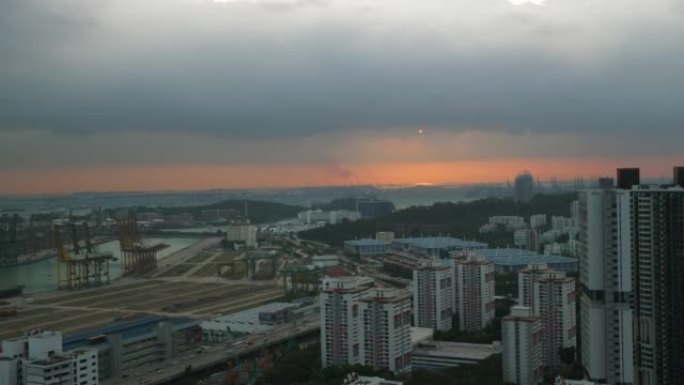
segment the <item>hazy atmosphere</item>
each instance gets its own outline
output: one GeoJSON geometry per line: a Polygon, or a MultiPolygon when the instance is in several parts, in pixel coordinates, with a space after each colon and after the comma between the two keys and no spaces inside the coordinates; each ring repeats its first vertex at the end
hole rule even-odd
{"type": "Polygon", "coordinates": [[[9,0],[0,2],[0,181],[0,193],[35,193],[92,190],[141,190],[355,184],[360,183],[404,184],[502,181],[527,168],[540,177],[609,174],[618,165],[639,164],[646,176],[661,176],[680,158],[684,142],[684,2],[673,0],[447,0],[243,0],[227,1],[153,0],[55,1],[9,0]]]}

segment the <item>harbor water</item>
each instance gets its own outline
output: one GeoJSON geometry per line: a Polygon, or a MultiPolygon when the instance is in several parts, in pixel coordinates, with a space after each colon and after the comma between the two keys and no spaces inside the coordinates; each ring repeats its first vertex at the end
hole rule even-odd
{"type": "MultiPolygon", "coordinates": [[[[24,293],[32,293],[44,291],[51,291],[56,289],[56,258],[51,258],[29,264],[6,267],[0,267],[0,287],[9,287],[19,285],[24,285],[24,293]]],[[[146,240],[148,244],[152,245],[162,243],[170,245],[157,253],[157,258],[159,259],[190,246],[200,241],[202,239],[194,238],[151,238],[146,240]]],[[[97,246],[96,249],[98,252],[111,253],[118,261],[111,261],[109,265],[111,280],[121,277],[122,268],[121,265],[121,256],[118,241],[114,240],[97,246]]]]}

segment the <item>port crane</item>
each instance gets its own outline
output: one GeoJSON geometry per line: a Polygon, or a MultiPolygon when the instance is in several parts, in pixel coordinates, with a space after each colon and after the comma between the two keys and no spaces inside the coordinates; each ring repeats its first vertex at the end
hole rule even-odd
{"type": "Polygon", "coordinates": [[[122,270],[124,275],[142,275],[156,270],[157,266],[157,247],[144,245],[138,227],[137,219],[134,213],[131,211],[124,215],[119,217],[117,221],[119,232],[119,238],[122,260],[122,270]]]}
{"type": "Polygon", "coordinates": [[[85,288],[94,287],[110,283],[109,261],[115,260],[111,253],[95,253],[87,223],[83,223],[83,231],[85,239],[85,250],[83,254],[81,248],[78,238],[78,232],[76,224],[70,222],[68,225],[71,232],[72,253],[68,252],[62,237],[62,228],[58,225],[53,226],[53,233],[55,245],[57,249],[57,262],[56,266],[57,274],[57,288],[61,290],[77,290],[85,288]]]}

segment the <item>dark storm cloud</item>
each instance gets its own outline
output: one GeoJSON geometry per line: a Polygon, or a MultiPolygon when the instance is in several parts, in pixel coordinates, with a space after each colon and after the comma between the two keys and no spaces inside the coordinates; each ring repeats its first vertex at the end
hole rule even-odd
{"type": "Polygon", "coordinates": [[[267,138],[425,126],[450,131],[479,129],[515,132],[572,132],[611,135],[628,133],[653,137],[684,133],[684,29],[670,18],[671,3],[656,0],[651,12],[637,18],[620,8],[637,1],[608,1],[593,14],[574,15],[572,1],[548,1],[546,7],[514,6],[503,1],[428,1],[409,5],[386,1],[313,2],[275,1],[219,4],[176,1],[58,1],[8,0],[0,4],[0,130],[37,129],[72,136],[120,131],[185,132],[208,135],[267,138]],[[469,13],[452,19],[441,16],[442,12],[469,13]]]}

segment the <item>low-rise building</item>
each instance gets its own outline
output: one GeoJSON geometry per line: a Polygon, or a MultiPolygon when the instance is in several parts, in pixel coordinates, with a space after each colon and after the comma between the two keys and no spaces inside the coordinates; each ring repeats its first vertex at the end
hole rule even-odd
{"type": "Polygon", "coordinates": [[[413,349],[413,369],[425,369],[429,370],[442,369],[467,365],[477,364],[493,355],[501,353],[501,347],[499,343],[489,344],[479,344],[456,342],[434,341],[420,344],[413,349]]]}
{"type": "Polygon", "coordinates": [[[341,385],[403,385],[402,381],[387,380],[383,378],[379,377],[358,376],[356,373],[351,373],[345,379],[341,385]]]}
{"type": "Polygon", "coordinates": [[[231,221],[229,225],[226,228],[226,240],[230,242],[237,242],[244,243],[250,246],[257,244],[257,228],[254,224],[253,226],[248,219],[236,219],[231,221]]]}
{"type": "Polygon", "coordinates": [[[557,230],[565,234],[569,230],[577,228],[575,222],[572,218],[568,217],[556,216],[552,216],[551,221],[551,225],[553,230],[557,230]]]}
{"type": "Polygon", "coordinates": [[[226,342],[236,337],[248,334],[264,332],[270,330],[276,325],[285,323],[293,320],[293,311],[299,307],[295,304],[282,302],[274,302],[236,313],[223,316],[200,323],[204,340],[212,342],[226,342]]]}
{"type": "Polygon", "coordinates": [[[399,238],[396,238],[392,243],[392,249],[402,252],[411,252],[425,257],[442,258],[448,258],[450,253],[467,251],[472,250],[478,250],[486,248],[487,244],[475,241],[467,241],[462,239],[445,236],[438,237],[399,238]]]}
{"type": "Polygon", "coordinates": [[[89,329],[79,333],[67,336],[63,340],[64,350],[69,351],[83,349],[95,349],[97,352],[99,380],[120,377],[133,369],[143,367],[168,360],[175,356],[196,348],[202,342],[202,332],[197,320],[186,318],[172,318],[159,316],[157,317],[143,317],[126,321],[121,321],[105,327],[89,329]]]}
{"type": "Polygon", "coordinates": [[[334,211],[312,210],[309,210],[298,213],[298,219],[303,223],[309,225],[334,224],[340,223],[343,221],[355,221],[361,218],[361,214],[357,211],[339,210],[334,211]]]}
{"type": "Polygon", "coordinates": [[[519,216],[494,216],[489,218],[488,223],[494,226],[503,226],[509,231],[526,228],[527,226],[524,218],[519,216]]]}
{"type": "Polygon", "coordinates": [[[391,242],[387,241],[372,239],[361,239],[357,240],[350,240],[344,242],[344,250],[350,253],[359,255],[363,257],[370,256],[379,256],[386,255],[390,246],[391,242]]]}
{"type": "Polygon", "coordinates": [[[312,256],[312,264],[320,268],[333,267],[339,265],[339,257],[336,255],[321,255],[317,256],[312,256]]]}
{"type": "Polygon", "coordinates": [[[0,384],[5,385],[97,385],[99,381],[98,360],[97,350],[92,348],[82,348],[64,352],[62,348],[62,335],[58,332],[49,332],[37,330],[22,337],[3,341],[0,356],[0,384]]]}
{"type": "Polygon", "coordinates": [[[533,229],[541,228],[546,226],[547,222],[547,215],[545,214],[538,214],[530,216],[530,227],[533,229]]]}
{"type": "Polygon", "coordinates": [[[555,270],[566,272],[573,272],[577,271],[577,259],[566,257],[551,255],[541,255],[532,251],[518,249],[503,248],[499,249],[484,249],[468,253],[470,255],[479,255],[494,263],[498,274],[517,273],[521,270],[525,269],[528,265],[542,263],[555,270]]]}
{"type": "Polygon", "coordinates": [[[376,235],[375,239],[384,241],[391,242],[395,239],[395,233],[390,231],[384,231],[382,232],[377,232],[376,235]]]}

